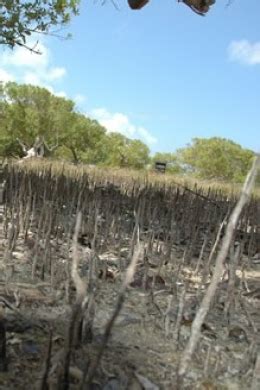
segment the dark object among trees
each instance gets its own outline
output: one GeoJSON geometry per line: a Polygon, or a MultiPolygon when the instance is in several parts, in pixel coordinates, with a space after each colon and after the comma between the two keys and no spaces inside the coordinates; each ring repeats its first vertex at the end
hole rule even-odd
{"type": "Polygon", "coordinates": [[[166,168],[167,164],[166,162],[155,162],[155,163],[154,167],[157,172],[164,173],[166,172],[166,168]]]}

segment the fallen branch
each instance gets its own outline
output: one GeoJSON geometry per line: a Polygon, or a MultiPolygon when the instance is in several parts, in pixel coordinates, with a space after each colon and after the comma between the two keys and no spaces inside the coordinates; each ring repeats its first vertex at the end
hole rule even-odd
{"type": "Polygon", "coordinates": [[[230,217],[228,222],[225,236],[224,236],[222,245],[216,259],[215,267],[211,282],[206,292],[193,322],[191,329],[191,336],[183,352],[178,369],[178,386],[180,387],[186,374],[191,359],[199,340],[201,332],[201,327],[209,310],[211,303],[213,299],[220,279],[221,279],[224,262],[226,260],[233,237],[239,218],[244,207],[249,200],[251,195],[258,170],[260,166],[260,154],[254,160],[252,167],[246,178],[240,197],[230,217]]]}
{"type": "Polygon", "coordinates": [[[55,297],[50,296],[50,297],[45,295],[38,289],[33,287],[32,285],[31,289],[29,286],[24,288],[18,287],[14,285],[16,284],[12,284],[7,286],[0,285],[0,300],[6,299],[14,301],[15,299],[15,293],[16,295],[18,289],[20,295],[19,298],[20,302],[39,302],[47,304],[51,304],[55,301],[55,297]]]}

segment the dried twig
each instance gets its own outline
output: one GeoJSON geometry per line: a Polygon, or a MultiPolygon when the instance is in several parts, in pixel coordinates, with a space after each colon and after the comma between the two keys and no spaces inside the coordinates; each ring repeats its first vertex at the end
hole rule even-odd
{"type": "Polygon", "coordinates": [[[229,316],[229,318],[232,318],[233,310],[234,312],[235,305],[233,305],[234,301],[235,292],[236,276],[236,272],[237,268],[240,258],[240,253],[241,249],[239,244],[235,249],[231,246],[230,251],[230,258],[228,266],[229,269],[228,274],[227,298],[225,302],[224,310],[224,314],[229,316]]]}
{"type": "Polygon", "coordinates": [[[0,296],[0,305],[3,305],[14,311],[15,313],[21,317],[23,317],[23,314],[14,306],[6,299],[4,297],[0,296]]]}
{"type": "Polygon", "coordinates": [[[5,306],[4,304],[0,302],[0,372],[6,371],[7,369],[7,365],[6,346],[6,332],[4,320],[5,312],[5,306]]]}
{"type": "Polygon", "coordinates": [[[216,239],[212,248],[207,262],[204,267],[203,276],[202,280],[203,279],[202,283],[205,283],[206,279],[207,278],[210,271],[210,266],[214,255],[216,251],[218,245],[220,241],[222,231],[223,231],[224,224],[226,223],[226,216],[225,218],[222,222],[219,228],[216,239]]]}
{"type": "Polygon", "coordinates": [[[250,390],[258,390],[260,386],[260,353],[258,353],[256,360],[255,366],[254,368],[253,377],[251,385],[250,390]]]}
{"type": "Polygon", "coordinates": [[[175,332],[177,344],[177,348],[179,348],[179,346],[180,332],[183,315],[185,305],[185,301],[187,289],[187,285],[185,284],[180,295],[177,318],[175,328],[175,332]]]}
{"type": "Polygon", "coordinates": [[[167,300],[168,301],[167,308],[164,314],[164,320],[165,332],[165,336],[168,337],[170,333],[170,317],[172,309],[172,307],[174,296],[173,294],[170,294],[167,300]]]}
{"type": "Polygon", "coordinates": [[[82,308],[82,304],[86,296],[87,290],[86,283],[84,283],[80,276],[78,272],[79,257],[78,250],[78,238],[81,225],[82,216],[81,212],[78,212],[76,220],[76,224],[73,237],[72,259],[72,263],[71,276],[76,288],[76,301],[72,310],[71,318],[68,330],[67,340],[65,349],[64,370],[64,376],[62,386],[63,390],[69,389],[69,372],[71,353],[71,349],[74,341],[77,343],[78,340],[74,340],[75,332],[77,337],[79,336],[78,331],[79,327],[77,326],[81,320],[82,308]]]}
{"type": "Polygon", "coordinates": [[[210,344],[212,343],[208,344],[208,346],[206,358],[205,360],[203,372],[205,377],[207,378],[209,373],[210,361],[211,356],[212,352],[212,344],[210,344]]]}
{"type": "MultiPolygon", "coordinates": [[[[143,249],[143,246],[139,243],[138,243],[135,250],[130,263],[126,271],[125,277],[122,284],[121,289],[118,295],[116,306],[114,312],[111,317],[106,326],[102,344],[98,352],[97,356],[90,367],[89,372],[86,379],[87,387],[90,387],[93,379],[102,357],[106,346],[108,342],[114,323],[120,312],[123,306],[125,295],[127,288],[130,284],[132,282],[138,260],[143,249]]],[[[84,379],[82,382],[81,389],[83,389],[84,383],[84,379]]]]}
{"type": "Polygon", "coordinates": [[[230,217],[228,222],[225,236],[224,236],[222,245],[216,259],[215,269],[212,278],[212,280],[206,292],[193,322],[191,329],[191,335],[182,355],[178,371],[178,383],[181,385],[198,342],[201,334],[201,327],[209,310],[211,303],[213,299],[220,279],[222,274],[223,265],[228,253],[233,237],[235,229],[243,208],[249,200],[254,184],[258,169],[260,165],[260,155],[255,158],[251,169],[247,176],[239,199],[230,217]]]}
{"type": "Polygon", "coordinates": [[[48,377],[51,365],[52,344],[52,329],[50,329],[49,340],[47,353],[45,367],[44,372],[41,383],[39,389],[42,390],[48,390],[48,377]]]}
{"type": "Polygon", "coordinates": [[[82,215],[80,211],[77,216],[75,229],[73,237],[72,257],[72,261],[71,276],[75,286],[76,290],[76,300],[79,301],[85,297],[87,292],[87,288],[86,284],[81,278],[78,272],[79,259],[78,246],[78,238],[81,225],[82,215]]]}
{"type": "Polygon", "coordinates": [[[248,322],[251,326],[255,335],[259,334],[258,333],[258,329],[252,318],[252,317],[248,309],[244,298],[241,295],[240,299],[240,303],[246,315],[248,322]]]}

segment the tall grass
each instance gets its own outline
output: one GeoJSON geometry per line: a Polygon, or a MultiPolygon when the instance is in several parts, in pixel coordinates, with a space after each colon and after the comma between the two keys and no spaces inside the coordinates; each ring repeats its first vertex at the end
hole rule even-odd
{"type": "MultiPolygon", "coordinates": [[[[221,196],[225,195],[229,198],[236,198],[239,194],[242,187],[242,183],[236,183],[213,180],[205,180],[199,179],[186,175],[177,175],[166,173],[164,174],[158,173],[152,170],[137,170],[113,167],[102,167],[83,165],[75,165],[70,163],[53,160],[49,160],[31,159],[18,164],[19,169],[24,169],[28,171],[40,171],[42,172],[51,171],[53,176],[62,174],[67,177],[80,178],[83,174],[87,174],[89,178],[98,184],[107,184],[109,183],[120,186],[128,186],[132,187],[133,183],[138,183],[138,185],[148,185],[151,187],[174,187],[179,186],[194,190],[218,193],[219,192],[221,196]]],[[[260,184],[254,188],[253,197],[260,198],[260,184]]]]}

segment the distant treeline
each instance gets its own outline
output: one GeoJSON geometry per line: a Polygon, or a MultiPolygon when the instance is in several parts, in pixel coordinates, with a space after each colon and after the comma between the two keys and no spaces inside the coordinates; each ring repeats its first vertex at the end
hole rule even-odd
{"type": "Polygon", "coordinates": [[[102,166],[110,166],[139,169],[148,169],[153,167],[156,161],[167,163],[167,171],[176,174],[186,174],[204,179],[228,180],[240,183],[244,178],[251,164],[254,155],[253,151],[244,148],[230,140],[216,137],[207,139],[201,138],[194,138],[189,145],[175,152],[163,153],[157,153],[152,156],[147,145],[138,139],[130,139],[117,132],[109,132],[96,121],[77,111],[74,101],[50,93],[47,89],[30,85],[19,85],[13,82],[5,83],[0,83],[0,157],[22,158],[25,154],[25,148],[29,149],[34,145],[36,139],[42,139],[45,146],[45,153],[47,157],[59,158],[64,160],[102,166]]]}

